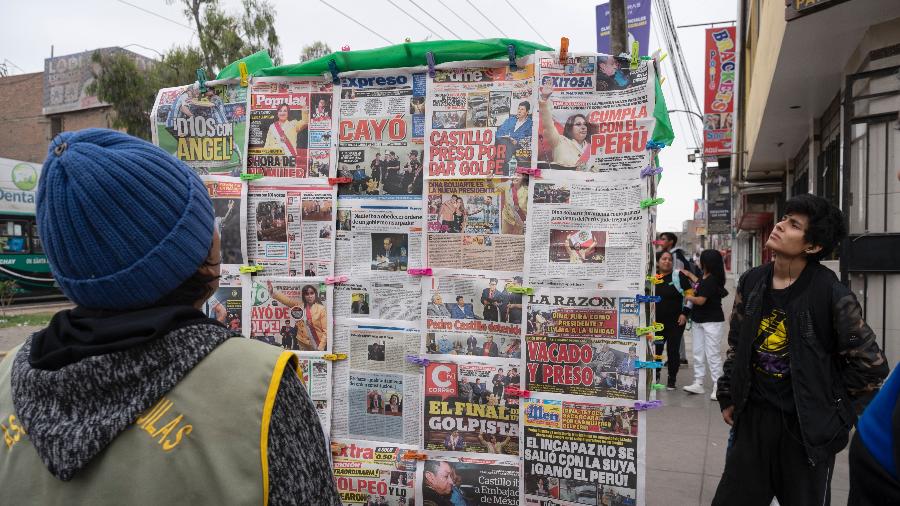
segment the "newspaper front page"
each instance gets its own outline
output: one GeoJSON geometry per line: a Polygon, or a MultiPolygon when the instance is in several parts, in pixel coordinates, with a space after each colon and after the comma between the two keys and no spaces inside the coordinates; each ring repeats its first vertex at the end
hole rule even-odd
{"type": "Polygon", "coordinates": [[[220,238],[221,272],[220,284],[228,284],[228,280],[239,275],[239,269],[246,261],[247,256],[246,235],[247,192],[246,185],[238,178],[223,176],[201,176],[212,202],[215,221],[215,226],[220,238]]]}
{"type": "Polygon", "coordinates": [[[324,284],[324,278],[287,277],[269,276],[254,276],[252,286],[244,293],[243,316],[243,332],[245,336],[288,350],[310,352],[331,352],[333,286],[324,284]]]}
{"type": "Polygon", "coordinates": [[[336,321],[346,321],[350,319],[376,319],[419,322],[421,315],[421,299],[422,291],[420,277],[411,276],[385,280],[376,273],[369,275],[358,275],[343,283],[335,285],[335,298],[334,309],[336,321]]]}
{"type": "Polygon", "coordinates": [[[446,355],[461,355],[521,359],[521,337],[523,306],[523,294],[511,291],[523,285],[521,274],[509,272],[485,272],[438,269],[433,276],[423,281],[422,311],[426,314],[422,351],[427,354],[446,355]]]}
{"type": "Polygon", "coordinates": [[[516,70],[512,70],[507,62],[475,62],[442,64],[428,81],[425,155],[428,165],[428,176],[433,179],[444,178],[512,176],[518,166],[531,166],[534,104],[534,67],[531,56],[522,59],[516,70]]]}
{"type": "Polygon", "coordinates": [[[302,375],[301,378],[308,395],[315,406],[321,426],[327,438],[332,425],[331,420],[332,364],[323,358],[303,355],[298,357],[298,369],[302,375]]]}
{"type": "Polygon", "coordinates": [[[292,178],[325,177],[333,176],[334,118],[334,88],[331,82],[323,79],[287,77],[255,77],[250,85],[249,113],[249,125],[247,136],[247,173],[292,178]]]}
{"type": "Polygon", "coordinates": [[[419,503],[426,506],[447,505],[498,505],[515,506],[519,504],[519,460],[514,458],[498,456],[487,458],[455,457],[436,455],[430,451],[430,455],[420,468],[417,482],[421,484],[419,492],[419,503]]]}
{"type": "Polygon", "coordinates": [[[421,367],[406,361],[406,355],[417,355],[419,344],[419,330],[416,326],[400,327],[394,322],[374,320],[337,325],[335,332],[335,351],[346,353],[349,359],[336,363],[334,396],[335,402],[333,430],[336,436],[358,439],[410,444],[415,444],[420,440],[421,405],[419,396],[421,367]]]}
{"type": "Polygon", "coordinates": [[[635,360],[643,360],[642,348],[635,331],[640,324],[640,304],[636,303],[634,295],[626,292],[602,291],[569,291],[544,289],[536,292],[529,300],[527,314],[525,377],[525,390],[552,394],[631,399],[639,399],[640,370],[635,367],[635,360]]]}
{"type": "Polygon", "coordinates": [[[384,69],[380,70],[342,73],[340,89],[335,99],[339,115],[337,168],[338,176],[351,178],[351,184],[342,184],[339,190],[340,197],[404,199],[420,200],[424,178],[423,149],[426,75],[402,69],[384,69]]]}
{"type": "Polygon", "coordinates": [[[211,174],[239,176],[245,161],[244,144],[247,114],[247,88],[236,83],[208,88],[203,94],[196,85],[187,85],[162,89],[158,92],[151,114],[151,135],[153,143],[181,160],[201,175],[211,174]]]}
{"type": "Polygon", "coordinates": [[[644,461],[637,456],[644,454],[643,424],[633,407],[608,404],[531,398],[523,400],[523,470],[522,505],[539,506],[546,504],[573,505],[644,504],[644,461]]]}
{"type": "Polygon", "coordinates": [[[608,55],[584,54],[571,54],[562,65],[556,54],[539,51],[535,53],[538,70],[538,119],[535,123],[535,136],[539,147],[533,151],[534,163],[543,170],[566,171],[572,179],[583,178],[592,173],[601,173],[608,179],[639,179],[640,170],[650,164],[650,152],[645,149],[654,129],[655,83],[656,78],[652,61],[641,61],[637,69],[631,69],[628,62],[608,55]]]}
{"type": "Polygon", "coordinates": [[[332,439],[340,445],[340,453],[332,457],[332,467],[336,485],[342,504],[347,505],[374,506],[413,506],[415,502],[416,478],[416,460],[403,460],[403,456],[407,451],[415,450],[415,446],[407,445],[394,445],[347,439],[332,439]]]}
{"type": "Polygon", "coordinates": [[[407,270],[421,267],[420,257],[422,246],[421,222],[422,210],[419,201],[394,201],[371,199],[350,199],[343,197],[338,200],[336,258],[337,272],[351,274],[351,280],[358,276],[378,275],[380,279],[408,278],[407,270]]]}
{"type": "Polygon", "coordinates": [[[301,182],[286,178],[264,178],[249,182],[247,214],[249,259],[257,265],[264,266],[264,274],[313,277],[331,275],[333,271],[335,227],[335,190],[323,179],[308,180],[301,182]]]}
{"type": "Polygon", "coordinates": [[[529,187],[528,177],[521,174],[508,178],[428,179],[427,184],[427,197],[424,203],[427,237],[425,254],[427,266],[460,269],[522,271],[525,246],[525,237],[529,187]]]}

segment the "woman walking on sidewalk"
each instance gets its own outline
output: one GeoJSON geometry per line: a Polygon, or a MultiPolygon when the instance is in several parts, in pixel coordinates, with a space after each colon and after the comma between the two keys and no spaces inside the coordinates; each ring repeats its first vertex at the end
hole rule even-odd
{"type": "Polygon", "coordinates": [[[680,271],[697,283],[694,296],[685,296],[685,301],[694,304],[691,312],[693,340],[693,353],[694,383],[682,388],[687,392],[697,394],[705,393],[703,385],[708,364],[714,390],[709,398],[715,400],[717,379],[722,375],[722,356],[720,347],[724,328],[724,313],[722,307],[722,298],[728,295],[725,285],[725,275],[723,258],[717,250],[708,249],[701,252],[700,265],[704,276],[698,280],[696,276],[686,270],[680,271]]]}
{"type": "Polygon", "coordinates": [[[661,333],[664,339],[655,343],[655,355],[661,355],[664,345],[667,353],[667,365],[668,369],[667,384],[667,390],[675,390],[676,379],[680,366],[680,348],[689,309],[684,306],[684,291],[691,288],[691,283],[688,277],[681,273],[673,273],[674,262],[672,253],[668,251],[658,253],[657,264],[658,273],[662,276],[662,283],[656,286],[655,295],[662,298],[656,305],[656,320],[665,326],[661,333]]]}

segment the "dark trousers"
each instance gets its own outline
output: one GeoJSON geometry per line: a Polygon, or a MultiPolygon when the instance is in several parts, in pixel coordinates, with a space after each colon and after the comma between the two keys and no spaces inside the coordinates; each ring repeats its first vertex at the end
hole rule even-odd
{"type": "MultiPolygon", "coordinates": [[[[849,456],[849,470],[850,486],[848,502],[848,506],[872,506],[892,504],[900,504],[900,482],[895,478],[874,458],[865,445],[857,432],[854,436],[850,445],[849,456]]],[[[898,437],[896,429],[893,436],[898,437]]]]}
{"type": "Polygon", "coordinates": [[[727,453],[725,469],[712,502],[713,506],[768,506],[773,497],[777,498],[781,506],[830,505],[830,490],[835,458],[833,454],[824,461],[811,466],[803,445],[796,415],[784,413],[770,406],[751,402],[741,414],[735,425],[733,445],[727,453]]]}
{"type": "MultiPolygon", "coordinates": [[[[661,355],[664,346],[667,354],[667,361],[668,375],[667,382],[669,386],[675,386],[677,375],[680,368],[680,348],[685,326],[677,326],[677,320],[663,322],[664,330],[660,333],[666,340],[655,343],[655,355],[661,355]]],[[[657,370],[657,381],[659,381],[659,370],[657,370]]]]}

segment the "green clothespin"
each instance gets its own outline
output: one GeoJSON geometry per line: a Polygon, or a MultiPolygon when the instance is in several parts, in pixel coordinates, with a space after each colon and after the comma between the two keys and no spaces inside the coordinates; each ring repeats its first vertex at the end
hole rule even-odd
{"type": "Polygon", "coordinates": [[[661,204],[665,202],[664,198],[658,197],[660,198],[645,199],[640,202],[640,209],[644,209],[661,204]]]}
{"type": "Polygon", "coordinates": [[[242,172],[240,176],[240,179],[244,181],[250,181],[260,179],[265,175],[261,173],[252,173],[242,172]]]}
{"type": "Polygon", "coordinates": [[[199,85],[199,90],[201,94],[205,94],[208,90],[206,85],[207,77],[205,69],[199,67],[196,71],[197,80],[199,85]]]}
{"type": "Polygon", "coordinates": [[[655,383],[651,385],[651,389],[654,390],[661,390],[665,389],[665,385],[659,383],[655,383]]]}
{"type": "Polygon", "coordinates": [[[636,40],[632,42],[631,51],[631,57],[630,67],[633,71],[638,68],[641,60],[639,53],[639,42],[636,40]]]}
{"type": "Polygon", "coordinates": [[[534,291],[532,287],[512,286],[506,289],[512,293],[516,293],[529,295],[533,295],[534,291]]]}

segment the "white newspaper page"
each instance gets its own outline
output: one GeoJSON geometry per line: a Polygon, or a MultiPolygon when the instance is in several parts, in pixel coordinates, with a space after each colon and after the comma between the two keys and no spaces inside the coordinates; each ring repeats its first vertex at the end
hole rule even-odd
{"type": "Polygon", "coordinates": [[[335,226],[335,189],[327,184],[326,179],[311,179],[302,182],[287,178],[263,178],[249,182],[247,219],[248,227],[248,247],[249,259],[257,265],[263,266],[265,275],[278,275],[312,277],[332,275],[333,269],[335,226]]]}
{"type": "Polygon", "coordinates": [[[370,275],[357,275],[345,282],[335,285],[335,299],[334,308],[336,321],[342,322],[351,319],[376,319],[417,322],[421,319],[422,278],[416,276],[400,277],[388,281],[375,273],[370,275]]]}
{"type": "Polygon", "coordinates": [[[331,418],[332,366],[329,361],[319,357],[298,354],[298,368],[301,374],[302,381],[312,402],[315,406],[323,432],[328,437],[331,425],[331,418]]]}
{"type": "Polygon", "coordinates": [[[400,200],[352,199],[343,197],[338,200],[339,208],[337,215],[336,264],[338,273],[351,275],[351,282],[358,276],[377,276],[383,281],[409,277],[407,270],[421,267],[420,255],[422,246],[421,220],[422,212],[420,201],[400,200]]]}
{"type": "Polygon", "coordinates": [[[283,277],[271,276],[254,276],[251,289],[245,290],[243,309],[243,332],[245,336],[288,350],[311,352],[331,352],[333,286],[324,284],[324,278],[283,277]]]}
{"type": "Polygon", "coordinates": [[[420,485],[417,504],[432,505],[496,505],[515,506],[519,504],[520,463],[519,459],[501,456],[494,456],[479,458],[441,455],[436,452],[429,452],[429,457],[420,468],[417,481],[420,485]]]}
{"type": "Polygon", "coordinates": [[[415,450],[416,446],[390,444],[348,439],[332,439],[340,445],[340,453],[332,457],[332,467],[336,485],[342,504],[348,505],[372,506],[376,505],[395,506],[411,506],[415,503],[416,461],[401,458],[406,452],[415,450]]]}

